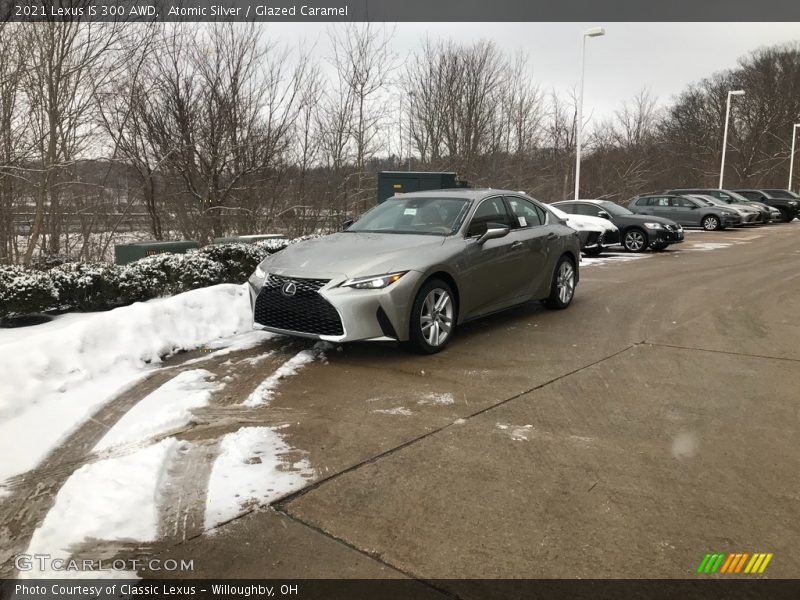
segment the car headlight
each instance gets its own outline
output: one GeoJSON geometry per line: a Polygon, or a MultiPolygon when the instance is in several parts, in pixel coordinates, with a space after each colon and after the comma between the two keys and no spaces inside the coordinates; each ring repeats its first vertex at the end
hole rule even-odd
{"type": "Polygon", "coordinates": [[[728,211],[722,211],[721,215],[722,214],[724,216],[734,216],[735,214],[735,213],[728,211]]]}
{"type": "Polygon", "coordinates": [[[663,229],[663,227],[661,223],[651,222],[645,222],[644,225],[646,228],[656,230],[663,229]]]}
{"type": "Polygon", "coordinates": [[[408,272],[398,272],[394,273],[349,279],[340,285],[343,287],[349,287],[357,289],[381,289],[385,288],[399,280],[399,279],[408,272]]]}
{"type": "Polygon", "coordinates": [[[256,266],[254,273],[254,277],[258,279],[264,279],[266,276],[266,272],[261,268],[260,264],[256,266]]]}
{"type": "Polygon", "coordinates": [[[789,201],[786,203],[790,206],[797,206],[797,202],[795,201],[789,201]]]}

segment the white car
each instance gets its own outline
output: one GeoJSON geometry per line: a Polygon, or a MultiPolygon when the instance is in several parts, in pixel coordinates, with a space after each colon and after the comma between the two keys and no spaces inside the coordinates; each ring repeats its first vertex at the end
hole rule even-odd
{"type": "Polygon", "coordinates": [[[578,231],[581,243],[581,251],[590,256],[598,256],[607,245],[619,244],[619,230],[610,220],[598,217],[583,215],[569,214],[552,205],[547,206],[557,217],[566,221],[568,226],[578,231]]]}

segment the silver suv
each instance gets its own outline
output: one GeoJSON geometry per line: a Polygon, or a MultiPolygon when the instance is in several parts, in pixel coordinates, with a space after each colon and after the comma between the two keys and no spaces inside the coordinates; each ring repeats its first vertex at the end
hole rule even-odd
{"type": "Polygon", "coordinates": [[[632,199],[628,207],[633,213],[669,218],[685,227],[701,227],[706,230],[711,231],[724,229],[728,227],[738,226],[742,224],[742,217],[737,212],[689,197],[680,195],[658,194],[638,196],[632,199]]]}

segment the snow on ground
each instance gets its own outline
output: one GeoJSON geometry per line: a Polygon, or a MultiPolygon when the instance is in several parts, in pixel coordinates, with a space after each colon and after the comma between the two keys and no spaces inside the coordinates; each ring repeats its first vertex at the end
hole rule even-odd
{"type": "MultiPolygon", "coordinates": [[[[276,337],[276,334],[261,330],[255,330],[229,337],[225,337],[203,345],[204,349],[210,351],[207,355],[188,360],[182,363],[182,366],[200,363],[209,359],[229,354],[238,351],[249,349],[257,346],[269,339],[276,337]]],[[[271,354],[270,352],[255,358],[263,359],[271,354]]]]}
{"type": "Polygon", "coordinates": [[[289,464],[284,460],[284,456],[292,450],[277,431],[268,427],[244,427],[233,433],[227,434],[220,443],[220,452],[213,466],[209,481],[205,517],[205,528],[210,529],[242,514],[252,505],[264,505],[273,502],[303,486],[312,473],[309,464],[305,459],[289,464]]]}
{"type": "Polygon", "coordinates": [[[256,388],[243,403],[246,407],[254,407],[268,404],[274,396],[276,389],[282,380],[295,374],[301,369],[318,358],[324,357],[324,352],[330,345],[324,342],[319,342],[310,350],[303,350],[284,363],[271,375],[259,384],[256,388]]]}
{"type": "Polygon", "coordinates": [[[431,404],[438,405],[447,405],[454,404],[455,400],[451,393],[426,393],[417,403],[421,405],[431,404]]]}
{"type": "Polygon", "coordinates": [[[252,319],[246,285],[223,284],[103,312],[59,319],[54,322],[26,329],[31,333],[23,337],[17,333],[0,337],[0,349],[4,356],[0,364],[0,469],[0,481],[33,468],[67,435],[112,397],[141,379],[153,365],[160,363],[162,357],[180,350],[196,348],[217,339],[252,330],[252,319]]]}
{"type": "Polygon", "coordinates": [[[205,369],[195,369],[180,373],[141,400],[112,427],[94,448],[95,453],[116,446],[145,441],[150,438],[174,432],[190,422],[192,415],[192,410],[208,404],[212,393],[221,389],[225,385],[213,381],[214,375],[205,369]]]}
{"type": "MultiPolygon", "coordinates": [[[[172,462],[189,444],[170,438],[127,455],[108,459],[85,465],[73,473],[58,492],[54,505],[32,537],[26,554],[49,554],[51,559],[69,559],[75,545],[92,540],[148,542],[158,538],[158,504],[168,468],[172,462]]],[[[56,577],[106,577],[137,578],[136,572],[127,571],[45,571],[37,570],[20,572],[20,577],[29,578],[56,577]]]]}
{"type": "Polygon", "coordinates": [[[375,413],[392,415],[396,415],[409,416],[413,415],[413,411],[401,406],[389,409],[378,409],[371,411],[375,413]]]}

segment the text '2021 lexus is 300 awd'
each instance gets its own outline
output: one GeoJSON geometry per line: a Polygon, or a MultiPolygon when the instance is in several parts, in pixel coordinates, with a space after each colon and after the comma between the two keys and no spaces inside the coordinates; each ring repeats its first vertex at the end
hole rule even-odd
{"type": "Polygon", "coordinates": [[[540,203],[516,191],[466,190],[418,192],[395,196],[374,207],[344,231],[294,244],[262,261],[248,282],[255,323],[273,332],[337,342],[389,338],[421,353],[434,353],[445,347],[458,324],[532,300],[542,300],[545,305],[559,310],[570,305],[579,276],[579,241],[577,233],[540,203]]]}

